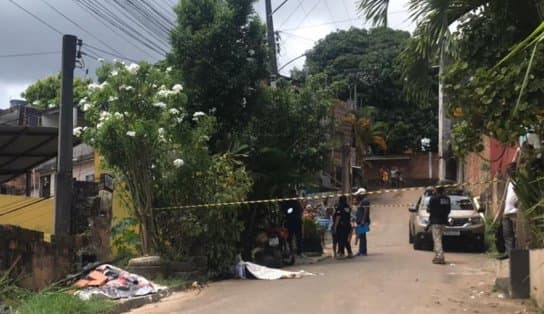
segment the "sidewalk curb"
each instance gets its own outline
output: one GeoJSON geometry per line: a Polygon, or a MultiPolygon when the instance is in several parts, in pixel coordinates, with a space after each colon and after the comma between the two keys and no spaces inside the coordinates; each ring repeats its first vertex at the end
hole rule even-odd
{"type": "Polygon", "coordinates": [[[295,266],[303,265],[307,265],[316,264],[331,258],[331,255],[328,253],[326,253],[322,255],[317,257],[308,257],[302,261],[301,262],[299,258],[295,263],[295,266]]]}
{"type": "Polygon", "coordinates": [[[153,303],[157,303],[176,292],[180,292],[191,288],[192,282],[184,282],[184,283],[171,287],[170,287],[163,291],[154,294],[138,297],[120,300],[115,308],[114,313],[123,313],[128,312],[133,309],[141,307],[145,305],[153,303]]]}

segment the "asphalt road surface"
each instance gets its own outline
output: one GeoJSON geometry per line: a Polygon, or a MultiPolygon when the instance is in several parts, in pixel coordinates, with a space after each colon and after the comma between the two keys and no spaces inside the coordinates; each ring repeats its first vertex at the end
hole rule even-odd
{"type": "Polygon", "coordinates": [[[536,313],[530,301],[509,300],[493,290],[494,274],[494,261],[483,254],[456,252],[446,252],[447,265],[435,265],[431,263],[433,253],[428,251],[414,251],[408,243],[408,212],[406,207],[388,206],[383,205],[415,203],[418,191],[385,194],[371,199],[372,204],[381,205],[371,208],[372,222],[371,231],[368,235],[369,255],[348,260],[329,260],[313,265],[300,266],[292,270],[302,269],[319,275],[301,279],[270,281],[248,280],[230,280],[213,283],[199,291],[192,290],[175,294],[156,304],[151,304],[135,310],[130,313],[234,313],[238,314],[295,313],[406,313],[536,313]]]}

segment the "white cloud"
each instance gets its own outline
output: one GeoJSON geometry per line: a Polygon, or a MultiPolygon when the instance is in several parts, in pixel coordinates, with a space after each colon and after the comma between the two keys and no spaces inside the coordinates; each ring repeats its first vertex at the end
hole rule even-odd
{"type": "Polygon", "coordinates": [[[4,81],[0,81],[0,108],[3,109],[8,108],[10,99],[19,99],[21,98],[20,94],[27,88],[29,84],[25,83],[8,83],[4,81]]]}

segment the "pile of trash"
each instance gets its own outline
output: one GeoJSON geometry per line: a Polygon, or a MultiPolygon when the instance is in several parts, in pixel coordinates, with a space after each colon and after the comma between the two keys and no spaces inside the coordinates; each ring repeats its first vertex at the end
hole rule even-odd
{"type": "Polygon", "coordinates": [[[130,273],[124,270],[108,264],[104,264],[95,268],[89,272],[82,278],[75,282],[75,286],[82,288],[74,294],[83,300],[88,300],[92,298],[98,298],[119,299],[143,296],[151,294],[167,292],[167,288],[156,284],[138,275],[130,273]]]}
{"type": "Polygon", "coordinates": [[[310,276],[316,276],[316,274],[308,272],[302,270],[295,272],[291,271],[287,271],[263,266],[253,263],[244,261],[239,261],[234,268],[233,272],[235,277],[241,279],[254,279],[267,280],[290,279],[299,279],[303,277],[310,276]]]}

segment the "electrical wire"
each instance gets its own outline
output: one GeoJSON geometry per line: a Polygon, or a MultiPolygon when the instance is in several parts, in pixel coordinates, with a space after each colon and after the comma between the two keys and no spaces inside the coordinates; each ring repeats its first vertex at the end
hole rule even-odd
{"type": "Polygon", "coordinates": [[[107,43],[105,42],[97,36],[92,33],[92,32],[88,31],[83,27],[69,17],[63,13],[58,9],[47,1],[48,0],[43,0],[44,4],[57,13],[63,17],[71,23],[87,34],[102,44],[106,47],[121,55],[122,53],[107,43]]]}
{"type": "MultiPolygon", "coordinates": [[[[105,27],[118,36],[124,40],[133,47],[149,57],[154,58],[154,56],[134,43],[129,39],[126,38],[129,37],[121,33],[113,27],[108,24],[102,23],[105,27]]],[[[99,18],[95,16],[92,12],[88,10],[80,3],[76,0],[75,3],[88,14],[94,18],[98,20],[100,20],[99,18]]]]}
{"type": "Polygon", "coordinates": [[[313,25],[303,26],[292,28],[281,29],[281,31],[292,31],[301,29],[314,28],[320,27],[337,23],[344,23],[351,22],[357,20],[359,20],[359,18],[349,18],[351,19],[338,20],[324,23],[318,24],[313,25]]]}
{"type": "MultiPolygon", "coordinates": [[[[135,45],[132,41],[133,40],[159,55],[163,56],[166,52],[157,48],[155,43],[151,41],[142,34],[131,27],[126,25],[126,22],[120,20],[123,20],[114,14],[106,8],[97,3],[86,0],[74,0],[82,9],[86,10],[89,14],[103,23],[107,27],[114,32],[126,36],[125,40],[135,47],[141,50],[141,48],[135,45]],[[126,37],[130,37],[132,40],[128,40],[126,37]]],[[[150,55],[146,52],[150,56],[150,55]]]]}
{"type": "Polygon", "coordinates": [[[24,57],[37,56],[46,55],[50,55],[61,54],[61,51],[47,51],[45,52],[36,52],[24,53],[10,54],[0,55],[0,58],[7,58],[24,57]]]}
{"type": "Polygon", "coordinates": [[[61,35],[63,35],[65,34],[53,26],[37,16],[20,5],[13,0],[9,0],[9,2],[16,6],[43,24],[47,26],[47,27],[61,35]]]}
{"type": "Polygon", "coordinates": [[[108,23],[123,32],[130,37],[146,47],[151,50],[162,56],[166,54],[166,50],[158,46],[155,42],[128,23],[120,16],[116,14],[102,4],[88,0],[78,0],[78,2],[82,4],[87,8],[94,12],[97,17],[108,23]]]}
{"type": "MultiPolygon", "coordinates": [[[[333,15],[327,0],[322,1],[324,2],[330,17],[331,17],[332,20],[336,20],[335,19],[333,15]]],[[[338,25],[339,24],[335,23],[336,29],[339,29],[338,25]]]]}
{"type": "Polygon", "coordinates": [[[311,42],[315,42],[315,40],[307,37],[300,36],[296,34],[288,32],[282,31],[279,32],[282,33],[292,37],[294,37],[311,42]]]}
{"type": "Polygon", "coordinates": [[[321,2],[323,0],[318,0],[315,4],[311,9],[303,18],[299,24],[297,25],[296,29],[299,29],[300,27],[306,20],[309,16],[317,7],[321,2]]]}
{"type": "MultiPolygon", "coordinates": [[[[121,55],[118,55],[114,53],[110,52],[106,50],[101,49],[88,44],[84,44],[84,46],[92,50],[118,58],[129,61],[134,62],[138,62],[138,61],[133,59],[127,58],[121,55]]],[[[97,58],[97,62],[98,60],[100,58],[97,58]]]]}
{"type": "Polygon", "coordinates": [[[302,1],[298,1],[299,3],[297,7],[291,12],[285,20],[281,23],[280,28],[288,22],[289,20],[296,12],[302,5],[302,1]]]}

